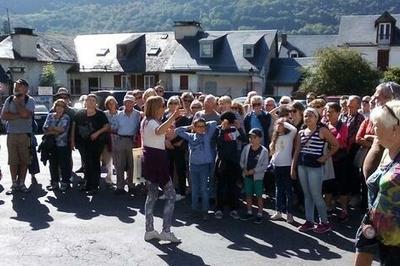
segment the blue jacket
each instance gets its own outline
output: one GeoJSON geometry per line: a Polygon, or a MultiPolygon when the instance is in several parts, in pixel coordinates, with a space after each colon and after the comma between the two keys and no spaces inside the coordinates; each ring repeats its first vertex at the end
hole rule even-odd
{"type": "Polygon", "coordinates": [[[217,123],[216,121],[207,122],[207,126],[206,133],[204,134],[191,133],[187,132],[190,126],[186,126],[178,127],[174,132],[183,139],[184,139],[188,142],[189,150],[189,164],[197,165],[211,163],[213,162],[215,152],[212,151],[211,144],[211,140],[214,134],[216,129],[217,123]]]}

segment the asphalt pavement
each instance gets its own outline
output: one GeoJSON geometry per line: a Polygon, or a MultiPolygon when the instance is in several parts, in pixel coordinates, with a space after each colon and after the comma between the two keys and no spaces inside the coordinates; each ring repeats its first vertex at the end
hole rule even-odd
{"type": "MultiPolygon", "coordinates": [[[[31,179],[28,174],[26,185],[31,187],[31,193],[8,196],[4,193],[11,185],[7,160],[6,136],[2,135],[0,139],[0,163],[3,174],[0,190],[0,265],[191,265],[352,265],[354,256],[353,238],[360,221],[360,212],[352,211],[352,218],[344,225],[332,219],[334,230],[322,235],[298,232],[296,226],[288,224],[284,221],[271,221],[267,219],[261,224],[257,225],[250,221],[234,220],[226,214],[222,220],[217,220],[211,215],[208,221],[192,219],[190,209],[190,201],[186,199],[176,203],[173,232],[182,239],[182,244],[171,244],[153,241],[149,243],[144,241],[144,196],[114,195],[111,190],[102,190],[94,196],[88,196],[75,188],[66,193],[46,191],[46,186],[49,182],[49,172],[48,167],[41,165],[41,173],[36,176],[38,184],[31,184],[31,179]]],[[[160,231],[162,224],[163,201],[159,200],[156,206],[155,217],[155,227],[160,231]]],[[[74,170],[80,166],[79,153],[73,152],[74,170]]],[[[266,202],[265,217],[273,213],[271,200],[266,202]]],[[[300,223],[304,222],[302,213],[298,213],[294,219],[300,223]]]]}

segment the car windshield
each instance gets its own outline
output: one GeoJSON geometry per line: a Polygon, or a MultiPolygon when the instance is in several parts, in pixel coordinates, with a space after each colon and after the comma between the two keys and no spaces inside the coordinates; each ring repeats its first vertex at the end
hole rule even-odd
{"type": "Polygon", "coordinates": [[[49,112],[48,108],[44,105],[36,105],[35,108],[35,112],[49,112]]]}

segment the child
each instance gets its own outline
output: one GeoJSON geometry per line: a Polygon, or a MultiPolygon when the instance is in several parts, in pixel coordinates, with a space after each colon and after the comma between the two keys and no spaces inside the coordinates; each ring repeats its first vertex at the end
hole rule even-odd
{"type": "Polygon", "coordinates": [[[213,153],[211,150],[211,139],[215,133],[217,122],[215,121],[206,122],[203,118],[199,118],[193,121],[192,128],[194,133],[188,133],[187,131],[191,126],[186,126],[178,127],[175,131],[176,134],[188,142],[189,150],[189,169],[192,187],[192,210],[197,213],[201,209],[198,207],[199,197],[201,197],[202,204],[201,208],[203,220],[208,220],[209,199],[208,186],[208,180],[210,177],[214,162],[213,159],[213,153]]]}
{"type": "Polygon", "coordinates": [[[262,133],[261,129],[257,128],[252,128],[249,133],[249,138],[250,144],[246,145],[243,150],[241,154],[240,165],[243,171],[245,192],[246,194],[246,199],[247,213],[242,216],[241,220],[245,221],[253,218],[252,211],[252,198],[254,194],[256,195],[258,204],[258,212],[256,218],[255,223],[259,224],[262,223],[263,200],[262,196],[263,190],[263,182],[264,174],[268,166],[269,162],[268,150],[263,146],[261,145],[262,137],[262,133]]]}
{"type": "Polygon", "coordinates": [[[240,160],[240,150],[238,150],[238,145],[246,141],[246,136],[241,128],[240,123],[236,118],[235,113],[228,111],[221,115],[222,124],[218,126],[217,141],[218,160],[217,165],[217,203],[215,215],[215,218],[219,219],[223,219],[224,195],[226,192],[227,200],[230,210],[230,216],[235,219],[239,219],[238,211],[239,203],[240,190],[238,186],[238,183],[241,177],[240,174],[241,171],[239,162],[240,160]]]}
{"type": "Polygon", "coordinates": [[[276,182],[276,213],[271,218],[271,220],[278,220],[282,218],[282,212],[286,209],[287,215],[287,223],[294,223],[292,204],[292,186],[290,174],[292,159],[293,145],[297,130],[294,126],[287,122],[285,118],[279,118],[276,122],[270,146],[270,150],[272,154],[271,162],[274,167],[274,174],[276,182]]]}

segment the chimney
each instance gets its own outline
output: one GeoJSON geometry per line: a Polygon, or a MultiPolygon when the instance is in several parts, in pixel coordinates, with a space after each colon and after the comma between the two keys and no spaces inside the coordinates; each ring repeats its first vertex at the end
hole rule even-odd
{"type": "Polygon", "coordinates": [[[281,41],[282,45],[286,45],[287,43],[287,34],[283,33],[281,33],[281,41]]]}
{"type": "Polygon", "coordinates": [[[175,39],[177,40],[181,40],[185,38],[186,37],[192,37],[197,36],[198,32],[202,32],[203,30],[200,23],[196,21],[175,21],[174,24],[175,39]]]}
{"type": "Polygon", "coordinates": [[[18,28],[14,28],[14,32],[15,33],[11,34],[12,43],[14,51],[24,58],[32,58],[36,59],[37,57],[37,47],[36,45],[37,35],[33,34],[33,30],[34,29],[17,27],[18,28]]]}

